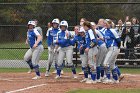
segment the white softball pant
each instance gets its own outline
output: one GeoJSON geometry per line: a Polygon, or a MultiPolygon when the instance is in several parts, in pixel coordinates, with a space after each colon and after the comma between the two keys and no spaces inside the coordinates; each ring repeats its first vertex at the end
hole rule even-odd
{"type": "Polygon", "coordinates": [[[107,51],[106,45],[104,44],[103,43],[100,47],[99,45],[97,57],[97,61],[96,65],[97,67],[101,65],[103,66],[103,64],[107,51]]]}
{"type": "Polygon", "coordinates": [[[84,52],[84,54],[81,54],[80,57],[82,64],[81,62],[82,67],[87,67],[88,65],[88,61],[87,56],[84,52]]]}
{"type": "Polygon", "coordinates": [[[73,61],[72,63],[73,55],[73,46],[67,46],[69,47],[60,48],[58,56],[58,63],[57,64],[59,67],[62,66],[64,58],[66,57],[66,60],[68,64],[68,66],[73,66],[73,61]]]}
{"type": "Polygon", "coordinates": [[[96,61],[95,56],[97,55],[98,51],[97,46],[94,47],[89,49],[89,52],[84,54],[85,55],[80,56],[82,61],[83,61],[82,64],[83,67],[88,67],[86,65],[88,64],[91,69],[92,67],[95,71],[96,67],[96,61]]]}
{"type": "Polygon", "coordinates": [[[30,48],[25,54],[24,59],[26,62],[30,60],[32,60],[32,62],[33,66],[34,66],[38,65],[41,54],[44,50],[44,49],[43,45],[40,45],[35,48],[34,49],[30,48]]]}
{"type": "Polygon", "coordinates": [[[117,48],[119,47],[113,46],[111,47],[109,47],[107,51],[107,54],[105,58],[104,63],[103,63],[105,67],[110,67],[111,69],[115,69],[115,65],[116,59],[120,51],[121,50],[117,48]]]}
{"type": "Polygon", "coordinates": [[[46,70],[50,70],[49,69],[53,62],[57,63],[58,57],[58,51],[54,51],[55,47],[56,46],[51,46],[48,48],[48,52],[49,56],[48,54],[48,60],[46,70]]]}

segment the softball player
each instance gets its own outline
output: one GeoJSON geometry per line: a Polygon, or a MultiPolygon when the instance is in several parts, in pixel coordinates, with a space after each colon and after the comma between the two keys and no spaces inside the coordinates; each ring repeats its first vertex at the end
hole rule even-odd
{"type": "Polygon", "coordinates": [[[73,55],[73,46],[70,45],[70,36],[71,36],[69,31],[66,29],[68,29],[68,25],[67,21],[61,21],[60,26],[61,32],[60,30],[57,34],[57,40],[54,42],[57,44],[61,47],[59,51],[58,60],[57,66],[58,64],[57,70],[57,74],[55,78],[57,79],[60,78],[60,75],[62,68],[63,61],[65,56],[66,56],[66,59],[69,67],[71,67],[73,73],[73,77],[76,78],[77,78],[76,73],[76,71],[72,61],[73,55]]]}
{"type": "MultiPolygon", "coordinates": [[[[102,19],[99,19],[98,23],[98,27],[96,29],[100,31],[101,32],[104,37],[105,35],[106,28],[104,26],[104,21],[106,20],[102,19]]],[[[101,74],[101,78],[100,78],[99,82],[103,80],[105,78],[104,74],[104,70],[103,63],[104,62],[101,62],[101,67],[100,68],[97,68],[97,72],[99,75],[99,73],[98,69],[100,69],[101,74]]],[[[116,66],[117,71],[119,78],[119,80],[121,80],[125,77],[123,76],[122,76],[120,71],[118,67],[116,66]]],[[[102,50],[105,52],[106,50],[106,53],[98,53],[100,54],[98,55],[104,54],[101,56],[104,56],[103,60],[101,61],[104,61],[105,56],[106,56],[107,50],[107,48],[102,50]]],[[[99,52],[100,52],[100,46],[99,48],[99,52]]],[[[97,58],[97,60],[99,59],[101,58],[97,58]]],[[[97,77],[98,79],[98,74],[97,77]]],[[[104,48],[105,48],[105,47],[104,46],[104,48]]],[[[98,62],[97,63],[98,65],[98,62]]],[[[98,80],[97,81],[98,83],[98,80]]]]}
{"type": "Polygon", "coordinates": [[[39,70],[39,64],[38,66],[39,59],[41,54],[44,50],[42,43],[42,37],[37,30],[36,28],[35,30],[35,22],[33,21],[29,21],[28,24],[27,40],[28,44],[29,42],[30,48],[26,53],[24,57],[24,60],[29,64],[30,68],[35,70],[36,76],[31,79],[37,79],[41,78],[39,70]]]}
{"type": "MultiPolygon", "coordinates": [[[[105,47],[104,47],[105,49],[104,50],[101,50],[104,51],[104,54],[102,56],[104,56],[103,60],[102,60],[100,68],[97,69],[100,69],[100,72],[101,72],[101,76],[99,81],[99,83],[100,81],[103,81],[104,78],[106,77],[104,73],[104,66],[103,66],[103,63],[107,52],[107,48],[105,48],[107,46],[105,45],[105,47]],[[105,50],[105,51],[104,50],[105,50]],[[105,52],[106,52],[106,53],[105,52]]],[[[99,19],[99,21],[98,21],[98,27],[96,29],[99,30],[101,32],[105,39],[105,31],[106,31],[106,28],[104,27],[104,22],[105,20],[104,19],[99,19]]],[[[97,73],[99,73],[98,70],[97,70],[97,73]]],[[[100,50],[101,48],[99,48],[100,50]]],[[[101,51],[99,51],[100,53],[101,51]]],[[[99,59],[100,60],[100,58],[99,59]]],[[[100,54],[99,54],[100,55],[100,54]]],[[[100,62],[99,63],[100,63],[100,62]]]]}
{"type": "Polygon", "coordinates": [[[113,82],[114,83],[119,83],[118,76],[118,74],[115,64],[117,56],[119,53],[120,42],[121,42],[120,38],[115,30],[116,29],[111,29],[112,21],[109,19],[107,19],[106,21],[105,19],[107,31],[106,29],[105,33],[105,40],[107,48],[107,54],[105,58],[104,63],[103,63],[105,68],[105,72],[107,77],[108,78],[104,80],[103,83],[112,83],[111,79],[110,72],[112,72],[113,82]]]}
{"type": "Polygon", "coordinates": [[[75,27],[74,25],[74,31],[75,33],[73,37],[74,39],[72,40],[76,41],[72,44],[74,47],[74,51],[77,52],[78,52],[77,45],[78,47],[77,38],[79,35],[80,26],[76,25],[75,27]]]}
{"type": "Polygon", "coordinates": [[[80,29],[77,34],[77,35],[74,36],[73,40],[71,40],[71,44],[74,45],[75,45],[76,42],[78,46],[77,45],[78,50],[80,53],[80,57],[82,64],[82,70],[84,73],[84,79],[79,82],[86,82],[88,79],[88,66],[87,55],[84,53],[85,49],[86,42],[85,39],[85,31],[83,27],[80,27],[80,29]]]}
{"type": "MultiPolygon", "coordinates": [[[[42,41],[43,39],[43,35],[41,27],[37,26],[38,22],[35,18],[33,21],[35,22],[35,29],[37,29],[37,30],[42,37],[42,41]]],[[[31,73],[33,70],[33,68],[31,66],[29,70],[27,73],[31,73]]],[[[29,42],[25,43],[28,44],[28,43],[29,42]]]]}
{"type": "Polygon", "coordinates": [[[47,34],[46,33],[47,38],[48,52],[49,53],[47,65],[46,70],[45,76],[47,76],[45,77],[49,76],[49,72],[52,64],[53,62],[54,60],[55,62],[55,69],[57,66],[56,64],[57,62],[58,51],[59,51],[58,45],[57,45],[53,43],[54,41],[55,39],[56,41],[57,34],[60,30],[59,25],[60,21],[59,23],[59,19],[55,18],[57,19],[53,19],[52,23],[52,27],[48,29],[47,34]]]}
{"type": "Polygon", "coordinates": [[[39,25],[38,27],[38,20],[36,19],[32,20],[35,22],[35,29],[37,29],[37,30],[40,34],[42,37],[42,41],[43,39],[43,34],[42,29],[39,25]]]}
{"type": "Polygon", "coordinates": [[[87,80],[86,83],[96,83],[96,65],[94,61],[94,58],[98,51],[97,47],[96,44],[97,46],[97,41],[95,37],[95,33],[94,35],[90,22],[87,21],[83,23],[83,25],[85,32],[85,40],[86,42],[85,47],[86,45],[85,49],[85,53],[87,57],[86,56],[86,60],[90,68],[90,73],[91,71],[90,75],[91,73],[91,79],[93,80],[87,80]]]}
{"type": "MultiPolygon", "coordinates": [[[[82,27],[84,22],[88,20],[85,18],[81,18],[80,21],[80,26],[82,27]]],[[[79,72],[79,75],[84,75],[84,71],[80,71],[82,72],[79,72]]]]}
{"type": "MultiPolygon", "coordinates": [[[[96,24],[94,24],[91,22],[91,24],[94,28],[97,36],[97,44],[98,44],[98,54],[97,54],[97,60],[96,61],[97,82],[101,82],[102,78],[100,79],[100,74],[101,74],[101,67],[103,69],[103,63],[105,56],[107,52],[107,48],[106,48],[106,45],[104,41],[104,36],[103,36],[103,33],[100,31],[101,29],[99,29],[99,27],[97,29],[95,29],[95,26],[96,24]]],[[[104,29],[102,28],[102,29],[104,29]]],[[[103,77],[103,76],[102,77],[103,77]]]]}
{"type": "MultiPolygon", "coordinates": [[[[119,82],[125,77],[121,74],[120,70],[116,64],[115,69],[116,69],[119,81],[119,82]]],[[[116,29],[114,26],[111,26],[112,29],[116,31],[119,37],[120,38],[121,38],[120,34],[116,29]]],[[[119,48],[118,53],[119,55],[120,50],[119,48]]],[[[112,23],[114,25],[115,25],[113,21],[112,23]]],[[[120,47],[121,47],[121,46],[120,45],[120,47]]]]}

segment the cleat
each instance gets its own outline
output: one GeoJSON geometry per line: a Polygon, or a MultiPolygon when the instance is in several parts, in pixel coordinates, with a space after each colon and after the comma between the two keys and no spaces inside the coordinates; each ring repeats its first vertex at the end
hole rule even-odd
{"type": "Polygon", "coordinates": [[[74,74],[73,77],[75,79],[77,79],[78,78],[76,74],[74,74]]]}
{"type": "MultiPolygon", "coordinates": [[[[57,72],[57,70],[55,70],[51,73],[56,74],[57,72]]],[[[65,74],[64,73],[63,69],[61,72],[61,75],[65,74]]]]}
{"type": "Polygon", "coordinates": [[[61,72],[61,75],[65,74],[64,73],[63,69],[61,72]]]}
{"type": "Polygon", "coordinates": [[[110,83],[114,82],[110,79],[110,80],[107,81],[110,83]]]}
{"type": "Polygon", "coordinates": [[[62,78],[62,75],[60,75],[60,78],[62,78]]]}
{"type": "Polygon", "coordinates": [[[78,73],[80,74],[78,75],[84,75],[84,72],[82,71],[78,73]]]}
{"type": "Polygon", "coordinates": [[[96,84],[98,82],[95,80],[91,83],[96,84]]]}
{"type": "Polygon", "coordinates": [[[81,82],[86,82],[88,79],[89,78],[85,78],[79,82],[83,83],[81,82]]]}
{"type": "Polygon", "coordinates": [[[119,78],[119,82],[123,80],[124,78],[125,77],[121,75],[119,78]]]}
{"type": "Polygon", "coordinates": [[[114,82],[110,79],[106,79],[108,78],[104,79],[102,82],[105,84],[108,84],[114,82]]]}
{"type": "Polygon", "coordinates": [[[55,70],[51,73],[56,74],[57,72],[57,70],[55,70]]]}
{"type": "Polygon", "coordinates": [[[84,83],[90,84],[94,84],[98,82],[91,80],[90,80],[89,79],[84,83]]]}
{"type": "Polygon", "coordinates": [[[106,78],[107,77],[100,77],[101,82],[103,82],[106,78]]]}
{"type": "Polygon", "coordinates": [[[97,79],[96,81],[97,83],[101,83],[102,82],[101,79],[97,79]]]}
{"type": "Polygon", "coordinates": [[[49,72],[47,71],[46,70],[45,77],[49,77],[49,72]]]}
{"type": "Polygon", "coordinates": [[[89,79],[84,83],[90,84],[94,81],[93,80],[89,80],[89,79]]]}
{"type": "Polygon", "coordinates": [[[42,77],[40,76],[36,76],[31,79],[35,80],[40,79],[42,77]]]}
{"type": "Polygon", "coordinates": [[[113,85],[114,83],[117,84],[119,83],[119,80],[112,80],[113,85]]]}
{"type": "Polygon", "coordinates": [[[30,68],[29,71],[27,73],[29,74],[33,72],[32,68],[31,70],[30,68]]]}
{"type": "Polygon", "coordinates": [[[56,75],[55,79],[59,79],[62,78],[58,75],[56,75]]]}

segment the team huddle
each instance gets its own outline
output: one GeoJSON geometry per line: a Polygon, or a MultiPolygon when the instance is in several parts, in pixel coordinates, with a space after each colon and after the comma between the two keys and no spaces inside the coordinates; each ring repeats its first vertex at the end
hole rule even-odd
{"type": "MultiPolygon", "coordinates": [[[[52,27],[49,28],[46,34],[47,39],[48,51],[48,58],[45,76],[48,77],[50,74],[50,69],[52,65],[53,61],[55,63],[56,75],[55,79],[60,79],[61,77],[61,73],[63,70],[64,66],[63,61],[66,59],[67,64],[70,69],[71,67],[73,78],[77,78],[76,71],[75,67],[72,60],[73,58],[73,49],[75,45],[77,45],[77,49],[80,54],[81,63],[84,79],[79,82],[84,82],[89,84],[94,83],[119,83],[120,79],[124,78],[121,75],[119,68],[115,64],[118,53],[119,55],[120,49],[121,41],[117,31],[113,28],[112,27],[113,22],[109,19],[99,19],[97,26],[94,22],[90,22],[83,18],[80,21],[80,25],[78,25],[74,27],[75,34],[73,37],[70,32],[69,30],[68,32],[68,22],[64,20],[60,22],[61,21],[57,18],[53,20],[52,21],[52,27]]],[[[25,53],[24,59],[28,64],[31,70],[35,69],[34,70],[36,74],[37,75],[31,79],[37,79],[41,78],[39,70],[39,66],[38,64],[40,56],[44,49],[43,50],[42,39],[42,35],[41,30],[36,27],[36,22],[34,21],[29,21],[28,24],[27,38],[26,43],[30,44],[30,49],[25,53]]]]}

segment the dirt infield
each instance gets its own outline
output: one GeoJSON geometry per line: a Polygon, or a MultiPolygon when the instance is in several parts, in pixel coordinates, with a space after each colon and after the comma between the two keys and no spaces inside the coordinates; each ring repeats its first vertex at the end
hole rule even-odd
{"type": "Polygon", "coordinates": [[[38,80],[34,80],[30,79],[34,76],[33,72],[32,74],[22,73],[0,73],[0,93],[34,93],[64,93],[71,90],[80,89],[103,89],[122,88],[120,89],[128,88],[126,89],[140,88],[140,74],[124,74],[125,78],[118,84],[104,84],[100,83],[94,84],[89,84],[81,83],[78,81],[82,80],[82,76],[78,76],[78,79],[73,79],[71,73],[65,73],[62,77],[62,78],[58,80],[54,79],[55,75],[52,74],[51,76],[47,78],[42,74],[42,78],[38,80]]]}

